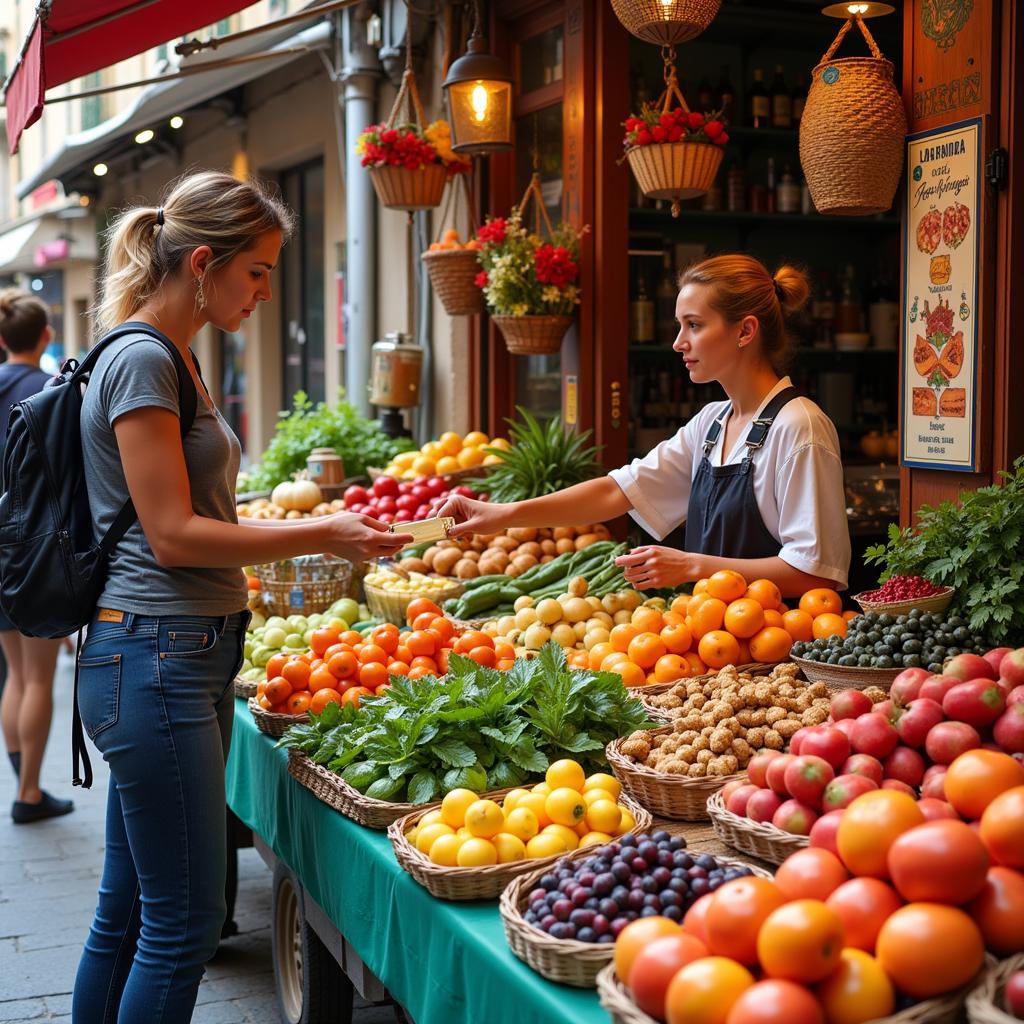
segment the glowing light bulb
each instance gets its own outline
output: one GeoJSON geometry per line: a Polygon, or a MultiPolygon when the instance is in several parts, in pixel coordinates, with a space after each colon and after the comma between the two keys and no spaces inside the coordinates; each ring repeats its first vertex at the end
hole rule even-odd
{"type": "Polygon", "coordinates": [[[135,134],[134,141],[138,144],[142,145],[151,141],[155,136],[155,132],[151,129],[145,129],[135,134]]]}
{"type": "Polygon", "coordinates": [[[105,176],[108,172],[108,164],[100,162],[94,165],[93,172],[95,176],[100,177],[105,176]]]}
{"type": "Polygon", "coordinates": [[[482,123],[486,118],[489,101],[487,90],[482,83],[477,83],[472,90],[470,98],[475,120],[482,123]]]}
{"type": "Polygon", "coordinates": [[[850,3],[847,9],[851,15],[856,14],[862,14],[866,13],[870,5],[866,3],[850,3]]]}

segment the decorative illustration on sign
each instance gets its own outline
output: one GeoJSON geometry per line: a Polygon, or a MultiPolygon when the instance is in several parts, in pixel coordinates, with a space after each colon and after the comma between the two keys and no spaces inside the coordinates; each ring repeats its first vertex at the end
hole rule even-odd
{"type": "Polygon", "coordinates": [[[961,298],[961,303],[959,309],[960,320],[966,322],[970,316],[970,308],[967,302],[967,298],[966,291],[962,291],[961,298]]]}
{"type": "Polygon", "coordinates": [[[949,283],[951,272],[951,258],[949,254],[943,254],[931,258],[929,266],[929,278],[932,284],[939,285],[945,285],[949,283]]]}
{"type": "Polygon", "coordinates": [[[919,251],[928,254],[934,253],[942,237],[942,216],[933,206],[919,221],[916,233],[916,240],[919,251]]]}
{"type": "Polygon", "coordinates": [[[921,7],[922,28],[925,36],[934,41],[940,50],[947,50],[952,46],[957,36],[967,23],[973,11],[974,0],[922,0],[921,7]]]}
{"type": "Polygon", "coordinates": [[[952,308],[940,298],[937,307],[929,310],[929,302],[925,300],[922,316],[925,326],[925,336],[917,335],[913,356],[915,370],[926,381],[927,387],[914,387],[913,392],[913,410],[916,415],[934,416],[938,414],[956,417],[965,416],[965,394],[963,389],[949,389],[948,384],[960,375],[964,362],[963,331],[953,332],[954,321],[952,308]]]}
{"type": "Polygon", "coordinates": [[[911,323],[917,322],[918,312],[919,295],[915,295],[914,300],[909,313],[909,318],[911,323]]]}
{"type": "Polygon", "coordinates": [[[970,226],[970,211],[964,204],[957,202],[945,208],[943,213],[942,224],[942,235],[944,243],[956,249],[962,242],[966,236],[970,226]]]}

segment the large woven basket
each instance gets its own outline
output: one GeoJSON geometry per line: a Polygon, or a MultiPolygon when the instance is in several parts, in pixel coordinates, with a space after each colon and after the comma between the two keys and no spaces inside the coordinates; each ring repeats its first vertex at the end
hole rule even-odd
{"type": "Polygon", "coordinates": [[[716,792],[707,801],[707,811],[715,833],[722,842],[736,849],[771,863],[780,864],[791,854],[808,846],[808,837],[785,832],[769,823],[759,823],[732,813],[726,809],[720,792],[716,792]]]}
{"type": "Polygon", "coordinates": [[[279,738],[293,725],[300,723],[305,719],[303,715],[296,716],[273,712],[269,712],[261,708],[254,697],[249,697],[248,702],[248,707],[258,729],[262,732],[272,737],[279,738]]]}
{"type": "Polygon", "coordinates": [[[235,696],[239,698],[247,699],[255,697],[257,693],[258,684],[256,681],[244,680],[239,677],[235,677],[233,684],[235,696]]]}
{"type": "Polygon", "coordinates": [[[300,559],[257,565],[253,570],[260,584],[262,601],[270,614],[283,616],[320,614],[336,601],[350,595],[352,584],[352,564],[342,559],[307,556],[300,559]]]}
{"type": "Polygon", "coordinates": [[[414,599],[425,597],[439,605],[444,601],[460,596],[464,589],[461,582],[438,578],[438,587],[415,592],[398,592],[386,590],[364,581],[364,589],[367,605],[375,619],[383,619],[403,627],[407,625],[406,612],[409,605],[414,599]]]}
{"type": "MultiPolygon", "coordinates": [[[[627,794],[658,817],[684,821],[703,821],[708,819],[707,799],[730,781],[745,777],[745,772],[724,777],[694,778],[656,771],[638,763],[620,751],[625,738],[620,738],[609,743],[604,751],[613,773],[627,794]]],[[[652,730],[652,734],[671,734],[672,728],[652,730]]]]}
{"type": "MultiPolygon", "coordinates": [[[[688,682],[692,679],[705,681],[718,675],[717,670],[694,677],[686,677],[667,683],[658,683],[649,685],[637,690],[637,695],[649,716],[660,721],[672,722],[674,717],[669,710],[652,704],[650,699],[667,693],[681,682],[688,682]]],[[[770,664],[762,663],[746,663],[735,667],[738,672],[756,673],[769,672],[776,666],[770,664]]]]}
{"type": "Polygon", "coordinates": [[[596,985],[601,1006],[608,1012],[613,1024],[658,1024],[655,1020],[638,1008],[625,985],[618,977],[614,962],[610,962],[597,974],[596,985]]]}
{"type": "Polygon", "coordinates": [[[415,170],[394,166],[370,167],[370,176],[379,199],[384,206],[393,209],[412,211],[433,208],[440,204],[446,180],[446,169],[440,164],[430,164],[415,170]]]}
{"type": "Polygon", "coordinates": [[[966,1001],[967,1017],[970,1024],[1019,1024],[1019,1019],[1008,1012],[1005,1001],[1005,986],[1010,976],[1019,970],[1024,970],[1024,954],[1019,954],[988,966],[979,982],[968,995],[966,1001]]]}
{"type": "Polygon", "coordinates": [[[372,829],[385,830],[396,820],[414,811],[423,809],[421,805],[383,801],[367,797],[344,781],[338,774],[314,762],[306,754],[290,748],[288,760],[288,772],[301,784],[323,802],[359,824],[372,829]]]}
{"type": "Polygon", "coordinates": [[[644,195],[650,198],[679,201],[697,197],[706,193],[713,183],[723,158],[724,151],[722,147],[707,143],[691,142],[675,142],[632,147],[627,152],[627,160],[644,195]]]}
{"type": "Polygon", "coordinates": [[[612,0],[612,7],[620,21],[628,31],[643,41],[662,46],[673,46],[692,39],[699,35],[707,28],[718,13],[721,0],[612,0]]]}
{"type": "Polygon", "coordinates": [[[485,310],[484,293],[474,280],[480,269],[477,251],[470,249],[428,250],[422,254],[421,258],[427,269],[432,286],[447,313],[451,316],[480,314],[485,310]]]}
{"type": "Polygon", "coordinates": [[[892,682],[903,669],[863,668],[825,664],[793,656],[789,660],[798,665],[805,678],[812,682],[823,681],[831,689],[837,690],[854,689],[866,689],[870,687],[878,687],[884,690],[888,690],[892,682]]]}
{"type": "MultiPolygon", "coordinates": [[[[548,857],[473,868],[445,867],[433,863],[409,842],[405,835],[425,813],[438,808],[440,803],[420,808],[392,823],[387,830],[399,864],[421,885],[437,898],[455,901],[496,899],[512,880],[522,874],[549,866],[566,855],[562,854],[548,857]]],[[[633,831],[641,832],[650,828],[654,819],[649,812],[626,796],[619,801],[629,808],[637,823],[633,831]]],[[[501,801],[511,788],[482,794],[480,798],[501,801]]]]}
{"type": "Polygon", "coordinates": [[[898,616],[906,614],[915,609],[929,613],[941,613],[946,611],[952,601],[956,591],[954,587],[947,587],[938,593],[930,597],[909,599],[905,601],[887,602],[873,602],[864,598],[864,594],[854,595],[852,599],[859,605],[863,612],[868,612],[881,614],[885,613],[898,616]]]}
{"type": "Polygon", "coordinates": [[[503,335],[508,351],[514,355],[545,355],[559,352],[565,335],[574,319],[570,316],[528,315],[520,316],[494,315],[491,319],[503,335]]]}
{"type": "Polygon", "coordinates": [[[800,125],[799,144],[801,165],[816,209],[823,214],[866,216],[890,209],[902,172],[907,124],[902,100],[895,85],[893,64],[885,59],[860,16],[855,14],[843,25],[833,43],[814,70],[800,125]],[[857,24],[872,51],[872,57],[833,59],[833,55],[853,24],[857,24]]]}

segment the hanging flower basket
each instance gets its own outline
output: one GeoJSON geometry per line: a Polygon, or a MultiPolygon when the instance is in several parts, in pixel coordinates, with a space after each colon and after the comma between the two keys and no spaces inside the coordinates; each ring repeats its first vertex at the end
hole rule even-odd
{"type": "Polygon", "coordinates": [[[444,228],[448,221],[448,212],[451,207],[453,221],[457,219],[457,209],[460,194],[464,197],[468,210],[470,234],[476,234],[476,224],[465,176],[452,180],[439,221],[438,234],[428,251],[421,255],[433,288],[449,316],[475,315],[483,312],[485,308],[484,293],[475,281],[481,269],[478,256],[482,243],[472,238],[463,245],[456,227],[444,228]]]}
{"type": "Polygon", "coordinates": [[[560,350],[565,335],[573,321],[573,316],[541,315],[521,315],[496,315],[491,318],[504,337],[508,351],[512,354],[525,356],[555,354],[560,350]]]}
{"type": "Polygon", "coordinates": [[[370,175],[376,192],[382,204],[388,208],[411,211],[433,208],[440,204],[446,180],[445,168],[438,164],[428,164],[413,170],[398,166],[384,166],[370,168],[370,175]]]}
{"type": "Polygon", "coordinates": [[[860,15],[854,15],[845,24],[815,70],[800,124],[800,160],[815,207],[822,214],[864,216],[884,212],[891,207],[902,173],[907,125],[903,102],[893,80],[893,64],[885,59],[860,15]],[[840,44],[855,22],[872,51],[872,57],[832,59],[840,44]]]}
{"type": "Polygon", "coordinates": [[[612,7],[620,21],[629,32],[641,40],[658,45],[674,46],[692,39],[701,34],[707,28],[718,13],[721,0],[612,0],[612,7]]]}

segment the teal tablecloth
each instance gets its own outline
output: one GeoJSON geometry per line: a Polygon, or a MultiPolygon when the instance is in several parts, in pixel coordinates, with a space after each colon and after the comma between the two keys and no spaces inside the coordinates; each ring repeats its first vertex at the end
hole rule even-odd
{"type": "Polygon", "coordinates": [[[386,834],[361,827],[319,801],[287,773],[285,750],[274,750],[274,741],[257,730],[244,701],[237,701],[231,754],[227,768],[227,799],[234,813],[260,836],[295,873],[367,965],[419,1024],[526,1024],[530,1022],[571,1022],[575,1024],[607,1024],[608,1018],[595,993],[547,982],[514,957],[507,945],[496,902],[453,903],[435,899],[398,866],[386,834]]]}

